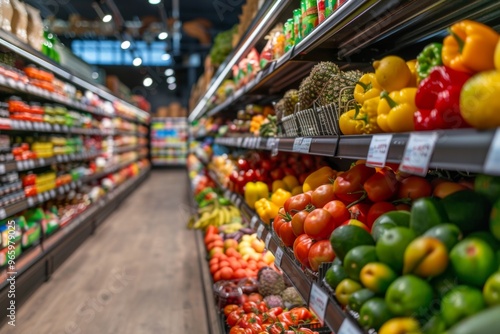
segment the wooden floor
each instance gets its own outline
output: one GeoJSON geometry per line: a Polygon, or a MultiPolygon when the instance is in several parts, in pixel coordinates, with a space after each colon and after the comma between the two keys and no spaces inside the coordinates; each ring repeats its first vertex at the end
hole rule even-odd
{"type": "Polygon", "coordinates": [[[15,327],[5,326],[0,329],[1,333],[30,334],[112,334],[143,334],[177,333],[202,334],[208,331],[194,232],[185,228],[189,212],[186,205],[188,193],[186,172],[182,170],[153,171],[151,175],[107,220],[56,272],[52,278],[38,290],[18,312],[15,327]]]}

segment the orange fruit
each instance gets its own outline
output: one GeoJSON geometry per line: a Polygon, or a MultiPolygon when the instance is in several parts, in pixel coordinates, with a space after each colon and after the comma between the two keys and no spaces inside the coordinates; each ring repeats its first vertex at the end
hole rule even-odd
{"type": "Polygon", "coordinates": [[[221,277],[221,279],[225,280],[229,280],[233,278],[233,269],[232,269],[229,267],[224,267],[219,270],[221,277]]]}

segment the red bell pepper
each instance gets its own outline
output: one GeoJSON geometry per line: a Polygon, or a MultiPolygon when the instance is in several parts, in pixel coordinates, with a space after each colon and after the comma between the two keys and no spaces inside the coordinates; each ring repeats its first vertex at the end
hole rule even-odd
{"type": "Polygon", "coordinates": [[[418,111],[414,113],[414,120],[415,130],[420,131],[441,129],[462,128],[471,127],[462,117],[460,113],[460,93],[463,85],[472,75],[454,70],[445,66],[435,66],[432,70],[427,78],[422,81],[419,86],[416,94],[415,101],[418,111]]]}

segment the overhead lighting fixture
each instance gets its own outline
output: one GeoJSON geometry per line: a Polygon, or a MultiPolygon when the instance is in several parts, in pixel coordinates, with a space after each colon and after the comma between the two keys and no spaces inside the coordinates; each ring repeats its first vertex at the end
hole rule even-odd
{"type": "Polygon", "coordinates": [[[169,68],[170,69],[166,69],[164,73],[166,77],[174,75],[174,73],[175,73],[173,69],[169,68]]]}
{"type": "Polygon", "coordinates": [[[112,19],[112,15],[108,14],[107,13],[104,17],[103,15],[102,21],[105,23],[107,23],[111,21],[112,19]]]}
{"type": "Polygon", "coordinates": [[[149,87],[151,86],[153,82],[152,78],[148,77],[147,77],[143,80],[143,84],[145,87],[149,87]]]}
{"type": "Polygon", "coordinates": [[[161,1],[162,0],[149,0],[149,3],[155,5],[159,4],[161,1]]]}
{"type": "Polygon", "coordinates": [[[168,33],[164,31],[160,33],[159,32],[158,39],[163,40],[167,39],[168,35],[168,33]]]}
{"type": "Polygon", "coordinates": [[[172,76],[170,77],[168,77],[166,81],[167,81],[168,84],[174,84],[176,82],[176,78],[172,76]]]}
{"type": "Polygon", "coordinates": [[[121,44],[121,48],[125,50],[129,48],[131,46],[131,42],[127,40],[124,40],[121,44]]]}
{"type": "Polygon", "coordinates": [[[168,87],[169,90],[175,90],[177,86],[175,83],[171,83],[173,84],[169,84],[168,87]]]}
{"type": "Polygon", "coordinates": [[[167,61],[171,59],[171,55],[167,53],[166,53],[162,55],[161,58],[163,61],[167,61]]]}
{"type": "Polygon", "coordinates": [[[142,59],[139,57],[137,57],[133,59],[133,62],[132,62],[134,66],[140,66],[142,63],[142,59]]]}

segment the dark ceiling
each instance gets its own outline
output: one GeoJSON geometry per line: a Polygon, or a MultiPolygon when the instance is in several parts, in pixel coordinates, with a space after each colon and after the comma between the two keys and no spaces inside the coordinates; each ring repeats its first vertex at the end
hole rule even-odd
{"type": "MultiPolygon", "coordinates": [[[[175,67],[178,88],[172,92],[167,89],[167,85],[160,81],[156,83],[153,88],[145,89],[140,89],[139,93],[151,100],[153,109],[175,99],[186,105],[191,90],[191,86],[202,72],[203,60],[201,62],[201,67],[189,70],[182,65],[182,57],[186,58],[191,53],[198,53],[203,59],[208,54],[209,46],[201,45],[198,40],[186,35],[183,31],[180,46],[180,53],[176,59],[175,67]]],[[[211,27],[208,31],[212,39],[219,32],[229,29],[238,23],[238,16],[241,12],[241,6],[246,0],[179,0],[179,18],[182,23],[198,19],[204,19],[211,22],[211,27]]],[[[71,15],[78,15],[82,20],[99,21],[99,16],[92,5],[94,1],[88,0],[24,0],[28,3],[41,10],[42,18],[54,17],[61,20],[68,20],[71,15]]],[[[167,20],[172,18],[172,0],[163,0],[163,6],[153,5],[146,0],[113,0],[124,21],[144,22],[161,21],[160,9],[164,11],[167,20]]],[[[123,83],[129,87],[141,87],[143,78],[149,73],[162,73],[164,68],[151,68],[127,66],[99,66],[109,74],[118,76],[123,83]]],[[[116,39],[114,35],[102,36],[93,34],[76,36],[67,32],[66,34],[59,34],[60,40],[70,48],[73,38],[84,39],[116,39]]],[[[109,8],[105,0],[97,1],[106,12],[109,8]]],[[[141,34],[134,39],[141,40],[141,34]]],[[[146,39],[146,34],[142,35],[146,39]]]]}

